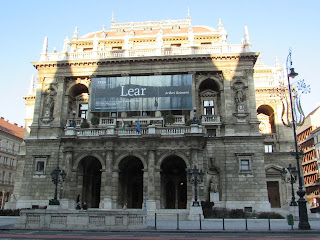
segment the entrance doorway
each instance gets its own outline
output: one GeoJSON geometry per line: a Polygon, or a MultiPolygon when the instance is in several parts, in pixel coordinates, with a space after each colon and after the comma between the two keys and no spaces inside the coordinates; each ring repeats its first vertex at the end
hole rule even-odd
{"type": "Polygon", "coordinates": [[[161,167],[161,208],[170,209],[187,209],[187,190],[186,171],[185,173],[186,166],[185,162],[180,157],[176,156],[170,156],[163,160],[161,167]]]}
{"type": "Polygon", "coordinates": [[[101,171],[102,167],[100,161],[96,158],[91,156],[87,156],[89,157],[83,158],[79,164],[79,168],[83,175],[82,188],[82,205],[85,201],[87,203],[88,207],[93,208],[99,208],[100,198],[101,176],[101,171]]]}
{"type": "Polygon", "coordinates": [[[271,208],[280,208],[281,206],[280,201],[279,186],[279,182],[277,181],[267,181],[267,188],[269,201],[271,205],[271,208]]]}
{"type": "Polygon", "coordinates": [[[142,163],[140,159],[134,156],[128,156],[121,160],[119,164],[119,201],[120,207],[127,203],[127,208],[134,208],[141,209],[143,201],[143,173],[142,169],[144,168],[142,163]]]}

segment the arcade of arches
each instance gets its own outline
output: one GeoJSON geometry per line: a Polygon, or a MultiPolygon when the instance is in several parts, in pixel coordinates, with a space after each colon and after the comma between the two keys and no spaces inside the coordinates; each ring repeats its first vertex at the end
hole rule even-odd
{"type": "MultiPolygon", "coordinates": [[[[161,184],[160,189],[160,193],[158,197],[160,200],[160,207],[163,209],[187,209],[187,183],[186,170],[187,166],[184,160],[180,157],[172,155],[165,158],[162,162],[160,168],[160,180],[161,184]]],[[[128,208],[132,208],[139,209],[143,208],[144,199],[146,196],[144,191],[144,164],[137,156],[126,156],[118,163],[118,179],[117,204],[119,208],[125,205],[128,208]]],[[[90,208],[99,208],[101,192],[102,191],[101,186],[111,184],[113,183],[107,183],[103,184],[101,174],[102,166],[99,160],[92,156],[87,156],[80,161],[78,167],[78,176],[77,187],[79,194],[78,199],[81,194],[81,204],[86,202],[90,208]]]]}

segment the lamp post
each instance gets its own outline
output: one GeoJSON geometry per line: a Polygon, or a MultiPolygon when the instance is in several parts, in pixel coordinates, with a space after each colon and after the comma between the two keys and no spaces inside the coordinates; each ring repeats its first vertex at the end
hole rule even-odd
{"type": "Polygon", "coordinates": [[[192,121],[192,124],[196,124],[200,125],[200,122],[198,118],[197,117],[197,110],[195,106],[193,110],[194,114],[192,121]]]}
{"type": "Polygon", "coordinates": [[[290,204],[290,206],[297,206],[297,202],[295,201],[295,197],[293,184],[296,182],[297,178],[298,171],[297,171],[296,167],[292,167],[292,166],[290,163],[289,166],[287,169],[287,171],[284,167],[281,171],[281,174],[285,182],[289,182],[291,183],[291,187],[292,197],[290,204]],[[286,175],[289,171],[290,177],[291,178],[287,181],[286,179],[286,175]]]}
{"type": "Polygon", "coordinates": [[[57,192],[58,184],[62,182],[64,182],[65,179],[67,174],[66,175],[65,171],[60,169],[58,165],[51,173],[50,176],[51,174],[52,181],[55,185],[55,189],[54,198],[50,200],[49,201],[49,205],[60,205],[60,203],[58,199],[57,198],[57,192]],[[61,179],[60,177],[61,175],[61,179]]]}
{"type": "Polygon", "coordinates": [[[73,114],[72,123],[72,127],[75,128],[76,128],[76,123],[75,119],[76,111],[73,111],[72,116],[73,114]]]}
{"type": "Polygon", "coordinates": [[[194,168],[192,169],[188,169],[187,172],[188,181],[193,184],[194,184],[194,194],[195,198],[193,203],[192,206],[200,206],[200,204],[198,200],[198,196],[197,187],[199,183],[200,185],[203,181],[204,172],[202,170],[198,171],[200,170],[194,165],[194,168]]]}
{"type": "Polygon", "coordinates": [[[289,92],[291,111],[292,123],[294,139],[295,147],[295,152],[294,152],[296,159],[296,161],[298,176],[299,187],[297,193],[300,198],[298,199],[299,217],[299,229],[309,230],[310,226],[308,220],[307,208],[306,205],[307,201],[304,199],[305,191],[303,188],[303,179],[301,175],[300,166],[299,153],[297,137],[296,130],[295,116],[294,111],[292,96],[292,92],[291,88],[290,79],[295,77],[299,74],[297,73],[296,73],[292,67],[291,51],[290,50],[287,60],[286,64],[287,76],[289,92]]]}

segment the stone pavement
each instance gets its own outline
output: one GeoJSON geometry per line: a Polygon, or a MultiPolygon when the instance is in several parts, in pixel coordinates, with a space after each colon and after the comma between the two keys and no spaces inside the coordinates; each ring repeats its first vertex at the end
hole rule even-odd
{"type": "MultiPolygon", "coordinates": [[[[148,220],[148,228],[145,230],[138,230],[141,231],[167,231],[171,232],[173,231],[186,232],[184,231],[196,232],[200,231],[207,232],[211,231],[214,232],[240,232],[244,231],[255,232],[277,232],[300,231],[306,231],[304,230],[298,230],[298,221],[294,222],[293,230],[288,224],[286,219],[271,219],[270,222],[266,219],[247,219],[247,221],[244,219],[225,219],[223,224],[223,219],[206,219],[199,221],[187,221],[167,220],[158,220],[156,224],[154,220],[148,220]]],[[[14,225],[18,217],[10,217],[0,216],[0,230],[11,230],[15,229],[14,225]]],[[[311,227],[311,231],[306,232],[320,232],[320,218],[312,218],[308,220],[311,227]]]]}

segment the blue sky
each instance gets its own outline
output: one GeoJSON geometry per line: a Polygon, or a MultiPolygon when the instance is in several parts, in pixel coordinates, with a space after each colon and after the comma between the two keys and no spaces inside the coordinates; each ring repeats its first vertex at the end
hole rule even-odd
{"type": "Polygon", "coordinates": [[[304,79],[311,87],[311,93],[302,97],[303,110],[307,114],[320,104],[320,95],[317,90],[319,89],[318,60],[320,53],[318,45],[320,37],[319,24],[319,17],[320,1],[316,0],[303,1],[291,0],[226,0],[222,1],[214,0],[164,0],[160,1],[140,0],[133,1],[95,0],[57,0],[53,1],[33,0],[19,0],[15,1],[2,1],[0,10],[1,82],[2,89],[0,115],[11,122],[24,125],[25,111],[25,104],[22,96],[27,94],[31,76],[37,73],[31,63],[39,60],[44,37],[48,36],[49,53],[56,47],[58,52],[62,50],[63,42],[66,36],[72,37],[75,26],[79,28],[79,36],[102,29],[103,24],[109,30],[112,12],[114,12],[115,22],[124,22],[177,19],[186,19],[188,6],[193,25],[205,25],[217,28],[219,17],[228,33],[228,43],[239,44],[244,34],[244,25],[248,26],[253,51],[261,53],[265,64],[273,66],[275,56],[278,56],[281,66],[285,63],[290,47],[292,48],[292,54],[293,66],[299,74],[298,79],[304,79]]]}

